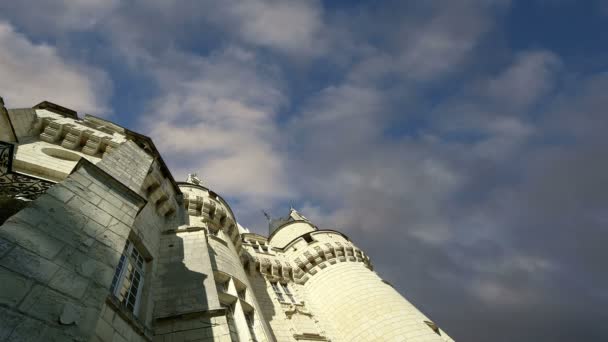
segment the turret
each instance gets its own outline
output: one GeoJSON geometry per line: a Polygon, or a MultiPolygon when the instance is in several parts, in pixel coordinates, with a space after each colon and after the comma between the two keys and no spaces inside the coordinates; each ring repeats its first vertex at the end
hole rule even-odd
{"type": "MultiPolygon", "coordinates": [[[[293,320],[294,337],[296,341],[301,334],[313,335],[318,339],[329,339],[335,341],[429,341],[443,342],[452,340],[429,319],[404,298],[390,285],[374,272],[368,256],[345,235],[337,231],[328,229],[320,229],[296,210],[292,208],[287,216],[269,220],[269,236],[267,242],[275,256],[271,257],[255,252],[256,269],[268,283],[269,294],[278,296],[278,305],[274,307],[274,315],[282,309],[287,318],[293,310],[305,312],[300,320],[304,320],[306,315],[313,317],[312,323],[301,325],[293,320]],[[280,290],[283,285],[299,299],[290,304],[288,292],[280,290]],[[274,263],[280,265],[284,263],[287,267],[274,268],[274,263]],[[286,274],[285,269],[291,271],[286,274]]],[[[280,329],[280,323],[271,318],[272,329],[280,329]]]]}

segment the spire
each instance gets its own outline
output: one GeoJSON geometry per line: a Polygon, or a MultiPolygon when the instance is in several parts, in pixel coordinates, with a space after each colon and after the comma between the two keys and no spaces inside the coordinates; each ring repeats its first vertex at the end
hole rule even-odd
{"type": "Polygon", "coordinates": [[[294,209],[292,205],[290,208],[290,212],[289,216],[294,220],[302,220],[310,222],[305,216],[300,213],[295,209],[294,209]]]}
{"type": "Polygon", "coordinates": [[[305,221],[310,222],[304,215],[300,214],[297,210],[290,206],[289,214],[286,217],[272,218],[266,211],[262,210],[262,211],[268,220],[269,226],[269,234],[271,234],[279,227],[288,222],[293,221],[305,221]]]}

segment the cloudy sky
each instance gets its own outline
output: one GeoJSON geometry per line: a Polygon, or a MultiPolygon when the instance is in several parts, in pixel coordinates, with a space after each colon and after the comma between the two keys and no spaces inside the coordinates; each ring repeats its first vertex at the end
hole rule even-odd
{"type": "Polygon", "coordinates": [[[267,232],[261,208],[281,216],[292,205],[321,226],[342,230],[370,255],[378,272],[458,341],[608,341],[608,269],[608,161],[606,157],[608,121],[608,2],[564,0],[291,1],[155,0],[0,1],[0,93],[10,108],[31,106],[45,99],[85,113],[99,115],[152,137],[178,180],[197,171],[206,184],[229,200],[240,222],[257,233],[267,232]]]}

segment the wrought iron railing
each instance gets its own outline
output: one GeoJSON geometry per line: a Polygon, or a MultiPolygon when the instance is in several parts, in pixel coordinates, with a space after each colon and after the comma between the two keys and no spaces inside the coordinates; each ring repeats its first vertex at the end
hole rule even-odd
{"type": "Polygon", "coordinates": [[[14,155],[14,145],[6,142],[0,141],[0,196],[15,198],[21,198],[33,200],[48,190],[54,183],[49,181],[15,172],[12,167],[14,155]]]}

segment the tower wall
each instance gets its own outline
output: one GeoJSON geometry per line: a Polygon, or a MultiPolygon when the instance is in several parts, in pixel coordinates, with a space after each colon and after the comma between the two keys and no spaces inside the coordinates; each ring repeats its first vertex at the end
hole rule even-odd
{"type": "MultiPolygon", "coordinates": [[[[255,341],[269,341],[267,325],[261,319],[259,308],[241,261],[239,252],[241,247],[241,237],[234,215],[226,202],[212,191],[200,185],[180,182],[179,186],[184,195],[183,209],[186,224],[176,229],[176,238],[181,239],[184,248],[180,248],[173,242],[175,254],[181,251],[184,255],[177,255],[177,259],[184,260],[181,268],[172,267],[170,272],[178,272],[182,275],[190,274],[201,279],[185,279],[185,281],[175,281],[173,285],[163,289],[164,293],[172,293],[173,298],[162,302],[170,307],[178,305],[181,309],[174,313],[170,319],[166,319],[156,324],[156,334],[163,337],[163,341],[179,341],[193,339],[199,341],[252,341],[255,334],[255,341]],[[200,313],[197,318],[193,317],[192,312],[188,312],[188,306],[193,303],[196,293],[203,294],[207,298],[196,305],[196,310],[200,313]],[[251,329],[248,325],[246,315],[254,315],[254,325],[251,329]],[[182,326],[194,328],[185,335],[182,326]]],[[[178,279],[181,275],[173,275],[167,279],[178,279]]]]}
{"type": "Polygon", "coordinates": [[[279,229],[270,237],[270,241],[272,245],[279,248],[283,248],[295,239],[307,233],[312,232],[317,229],[307,222],[293,222],[279,229]]]}
{"type": "MultiPolygon", "coordinates": [[[[282,254],[290,260],[294,267],[294,282],[303,288],[304,302],[324,330],[325,335],[335,341],[438,341],[452,341],[443,331],[433,331],[434,324],[373,271],[368,257],[345,236],[339,232],[328,230],[315,230],[295,239],[282,248],[282,254]]],[[[289,224],[281,229],[290,229],[289,224]]]]}
{"type": "Polygon", "coordinates": [[[320,320],[331,326],[329,330],[336,334],[335,338],[339,341],[407,341],[415,342],[420,341],[445,341],[423,322],[429,320],[390,286],[384,282],[373,272],[360,263],[347,262],[337,264],[322,270],[308,280],[305,285],[306,297],[314,311],[318,315],[320,320]]]}

